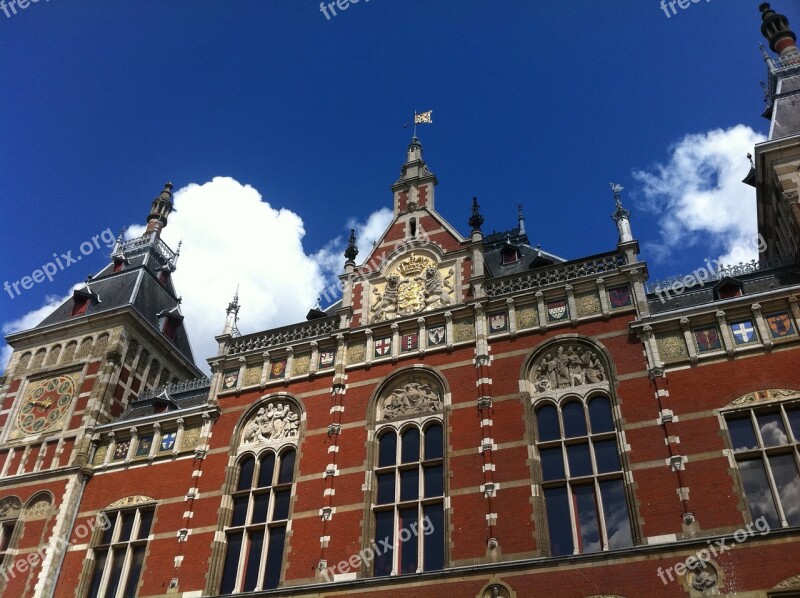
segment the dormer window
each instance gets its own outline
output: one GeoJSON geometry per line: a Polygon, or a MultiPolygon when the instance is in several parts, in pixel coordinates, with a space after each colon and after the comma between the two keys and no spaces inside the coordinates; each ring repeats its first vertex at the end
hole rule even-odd
{"type": "Polygon", "coordinates": [[[738,297],[743,295],[743,286],[740,280],[726,276],[714,286],[714,297],[718,300],[738,297]]]}
{"type": "Polygon", "coordinates": [[[508,265],[513,264],[519,261],[520,257],[518,249],[512,245],[508,244],[501,250],[501,263],[504,265],[508,265]]]}
{"type": "Polygon", "coordinates": [[[168,339],[173,340],[183,319],[181,315],[174,313],[164,311],[158,314],[158,325],[159,329],[168,339]]]}
{"type": "Polygon", "coordinates": [[[84,315],[88,307],[89,301],[89,297],[85,296],[76,296],[73,300],[73,305],[72,309],[71,316],[77,316],[84,315]]]}
{"type": "Polygon", "coordinates": [[[70,316],[74,317],[84,315],[87,311],[90,304],[94,301],[99,301],[99,299],[87,286],[86,288],[74,291],[73,296],[73,302],[70,316]]]}
{"type": "Polygon", "coordinates": [[[163,284],[167,284],[170,279],[171,272],[167,269],[163,269],[159,271],[159,276],[158,274],[159,281],[163,284]]]}
{"type": "Polygon", "coordinates": [[[113,263],[113,273],[116,273],[121,271],[126,263],[126,260],[120,258],[116,258],[113,263]]]}

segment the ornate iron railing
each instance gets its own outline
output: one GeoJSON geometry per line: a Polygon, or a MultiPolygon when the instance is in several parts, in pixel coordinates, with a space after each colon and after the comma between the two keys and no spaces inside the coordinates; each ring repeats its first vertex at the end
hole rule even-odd
{"type": "Polygon", "coordinates": [[[741,262],[735,265],[720,265],[714,271],[702,266],[688,275],[678,275],[645,283],[645,289],[647,293],[655,293],[673,289],[675,284],[679,288],[696,286],[702,283],[717,281],[725,277],[735,277],[795,264],[795,257],[781,257],[761,261],[755,260],[748,262],[741,262]],[[686,278],[691,278],[693,284],[686,284],[686,278]]]}
{"type": "Polygon", "coordinates": [[[599,256],[585,260],[557,265],[545,268],[537,269],[525,274],[511,276],[486,283],[486,292],[489,297],[494,297],[510,293],[528,290],[547,285],[574,280],[590,276],[596,276],[616,270],[626,262],[623,255],[616,253],[599,256]]]}
{"type": "Polygon", "coordinates": [[[300,324],[272,330],[265,333],[258,333],[240,337],[228,347],[227,355],[234,355],[254,350],[264,349],[279,345],[302,340],[310,339],[333,332],[338,328],[338,318],[334,316],[324,319],[320,319],[300,324]]]}
{"type": "Polygon", "coordinates": [[[144,391],[138,395],[137,400],[144,400],[156,396],[165,390],[169,394],[174,394],[190,390],[205,388],[210,386],[210,378],[206,377],[203,377],[161,386],[148,391],[144,391]]]}

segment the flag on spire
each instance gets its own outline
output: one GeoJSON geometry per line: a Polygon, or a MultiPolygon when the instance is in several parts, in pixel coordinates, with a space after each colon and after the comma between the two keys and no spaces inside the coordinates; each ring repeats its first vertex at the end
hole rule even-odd
{"type": "Polygon", "coordinates": [[[419,114],[415,114],[414,124],[432,124],[432,110],[419,114]]]}

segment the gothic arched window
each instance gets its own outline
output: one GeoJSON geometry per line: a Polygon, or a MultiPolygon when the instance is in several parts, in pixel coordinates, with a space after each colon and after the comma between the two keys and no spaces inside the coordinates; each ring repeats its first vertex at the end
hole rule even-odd
{"type": "Polygon", "coordinates": [[[9,563],[4,563],[6,556],[13,547],[12,541],[14,537],[14,533],[17,527],[22,507],[20,501],[15,497],[9,497],[0,501],[0,566],[8,567],[9,563]]]}
{"type": "Polygon", "coordinates": [[[374,461],[375,489],[372,511],[374,523],[372,539],[375,555],[372,566],[375,577],[441,569],[445,562],[445,446],[443,412],[444,403],[440,385],[430,376],[411,373],[396,379],[382,394],[378,405],[376,434],[377,448],[374,461]]]}
{"type": "Polygon", "coordinates": [[[586,403],[576,398],[567,400],[559,406],[549,401],[538,406],[535,412],[538,450],[541,462],[543,492],[545,501],[552,556],[585,553],[633,546],[624,483],[624,476],[612,413],[610,399],[602,393],[591,397],[586,403]]]}
{"type": "Polygon", "coordinates": [[[233,505],[230,526],[226,528],[227,547],[220,593],[225,594],[275,588],[279,585],[287,529],[294,476],[296,453],[295,448],[288,448],[278,453],[268,449],[258,455],[246,454],[239,460],[237,488],[232,494],[233,505]]]}
{"type": "Polygon", "coordinates": [[[98,520],[103,522],[102,526],[97,530],[92,549],[91,557],[94,562],[86,596],[93,597],[122,598],[136,595],[141,579],[145,555],[155,513],[155,505],[152,501],[127,508],[128,500],[124,499],[104,510],[98,520]],[[122,508],[115,508],[118,503],[122,508]]]}
{"type": "Polygon", "coordinates": [[[294,402],[282,396],[271,399],[252,411],[240,427],[238,457],[230,491],[230,516],[224,529],[226,541],[225,554],[221,576],[220,594],[227,594],[277,588],[280,584],[293,490],[296,465],[296,450],[302,418],[300,411],[294,402]]]}
{"type": "Polygon", "coordinates": [[[602,352],[595,346],[583,342],[568,343],[560,342],[540,351],[531,368],[529,378],[533,416],[535,443],[540,465],[542,498],[546,514],[550,556],[557,556],[626,548],[634,545],[630,509],[626,491],[623,455],[614,415],[608,365],[602,352]]]}

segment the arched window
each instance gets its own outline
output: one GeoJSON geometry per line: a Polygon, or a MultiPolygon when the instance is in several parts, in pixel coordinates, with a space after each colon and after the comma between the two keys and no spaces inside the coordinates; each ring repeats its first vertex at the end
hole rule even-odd
{"type": "Polygon", "coordinates": [[[440,384],[430,376],[412,373],[396,379],[383,392],[378,403],[377,414],[378,425],[376,432],[377,447],[374,466],[375,488],[372,511],[374,520],[372,539],[375,555],[372,565],[374,577],[442,569],[445,562],[445,444],[442,412],[444,405],[440,384]]]}
{"type": "Polygon", "coordinates": [[[257,457],[249,452],[239,459],[237,482],[232,497],[232,512],[230,524],[226,529],[227,549],[224,563],[220,593],[226,594],[276,588],[280,582],[283,557],[294,477],[296,451],[292,446],[277,453],[271,449],[262,451],[257,457]]]}
{"type": "Polygon", "coordinates": [[[0,501],[0,565],[7,568],[9,564],[4,562],[9,551],[13,546],[12,542],[20,515],[21,509],[21,502],[15,497],[9,497],[0,501]]]}
{"type": "Polygon", "coordinates": [[[135,596],[139,587],[148,540],[150,536],[156,506],[151,502],[130,508],[115,509],[113,504],[97,518],[104,523],[96,533],[92,551],[93,565],[87,594],[89,598],[101,597],[106,598],[125,598],[135,596]]]}
{"type": "Polygon", "coordinates": [[[624,475],[610,398],[604,393],[594,393],[585,401],[577,397],[567,397],[558,404],[554,401],[542,400],[535,409],[536,446],[540,457],[542,486],[546,510],[551,556],[557,556],[631,547],[633,543],[629,513],[624,484],[624,475]]]}

